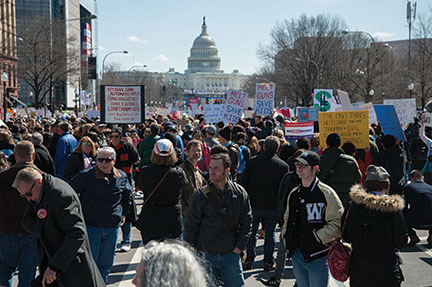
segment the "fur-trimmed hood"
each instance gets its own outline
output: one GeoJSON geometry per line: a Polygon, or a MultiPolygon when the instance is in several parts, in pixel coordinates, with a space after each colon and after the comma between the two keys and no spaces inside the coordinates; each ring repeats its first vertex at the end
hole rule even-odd
{"type": "Polygon", "coordinates": [[[390,213],[393,212],[402,211],[405,205],[404,200],[401,196],[397,195],[386,195],[382,196],[369,193],[366,192],[361,185],[356,185],[351,188],[350,195],[353,202],[359,205],[365,205],[369,209],[381,212],[386,212],[390,213]]]}

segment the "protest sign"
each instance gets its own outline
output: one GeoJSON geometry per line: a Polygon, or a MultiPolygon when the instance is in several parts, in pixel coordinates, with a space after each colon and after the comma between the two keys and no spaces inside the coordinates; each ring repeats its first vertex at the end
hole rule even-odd
{"type": "Polygon", "coordinates": [[[224,105],[220,104],[203,104],[204,118],[206,122],[207,123],[216,123],[220,121],[221,121],[223,115],[224,109],[224,105]]]}
{"type": "Polygon", "coordinates": [[[297,122],[291,122],[289,123],[284,123],[285,132],[285,136],[286,140],[295,140],[301,137],[306,137],[310,139],[312,139],[314,134],[314,123],[312,122],[299,123],[297,122]]]}
{"type": "Polygon", "coordinates": [[[367,103],[359,106],[359,110],[368,110],[369,112],[369,124],[377,124],[378,122],[374,107],[372,103],[370,102],[367,103]]]}
{"type": "Polygon", "coordinates": [[[225,123],[237,123],[238,119],[242,117],[243,112],[246,105],[248,94],[244,92],[231,89],[231,90],[228,91],[227,98],[225,103],[224,112],[222,120],[225,123]]]}
{"type": "Polygon", "coordinates": [[[338,94],[341,105],[343,111],[348,111],[353,110],[352,106],[351,101],[347,92],[341,90],[337,90],[337,94],[338,94]]]}
{"type": "Polygon", "coordinates": [[[276,109],[277,113],[280,114],[281,114],[285,117],[289,118],[291,117],[291,113],[290,108],[284,107],[286,108],[280,108],[276,109]]]}
{"type": "Polygon", "coordinates": [[[249,98],[248,96],[246,105],[245,109],[251,108],[252,109],[253,109],[255,104],[255,99],[253,98],[249,98]]]}
{"type": "Polygon", "coordinates": [[[360,106],[364,105],[366,103],[364,102],[358,102],[350,104],[352,105],[352,110],[360,110],[360,106]]]}
{"type": "Polygon", "coordinates": [[[314,121],[318,121],[318,118],[319,112],[317,107],[309,107],[309,121],[314,122],[314,121]]]}
{"type": "Polygon", "coordinates": [[[105,123],[127,124],[132,123],[141,123],[145,120],[144,95],[144,86],[109,86],[101,85],[101,121],[105,123]]]}
{"type": "Polygon", "coordinates": [[[100,117],[100,111],[94,110],[88,110],[87,109],[86,114],[89,119],[93,118],[100,117]]]}
{"type": "Polygon", "coordinates": [[[274,101],[276,84],[272,83],[256,83],[255,103],[254,108],[255,112],[257,116],[267,116],[271,114],[273,110],[274,106],[274,101]]]}
{"type": "Polygon", "coordinates": [[[393,135],[394,136],[401,141],[406,141],[406,138],[400,123],[394,106],[392,105],[373,105],[379,122],[384,133],[385,134],[393,135]]]}
{"type": "Polygon", "coordinates": [[[250,118],[253,118],[253,115],[255,111],[253,110],[245,110],[244,113],[244,118],[246,119],[250,118]]]}
{"type": "Polygon", "coordinates": [[[316,107],[299,107],[297,108],[298,122],[311,122],[318,121],[318,108],[316,107]]]}
{"type": "Polygon", "coordinates": [[[320,112],[319,115],[320,139],[320,146],[325,148],[327,136],[332,133],[337,133],[341,136],[342,143],[350,142],[356,146],[356,148],[365,148],[369,146],[369,120],[368,111],[344,111],[340,112],[320,112]]]}
{"type": "Polygon", "coordinates": [[[146,107],[145,116],[146,118],[157,117],[158,115],[162,115],[161,116],[166,118],[170,111],[169,112],[169,108],[165,107],[146,107]]]}
{"type": "Polygon", "coordinates": [[[188,100],[188,107],[186,113],[192,116],[193,118],[198,112],[199,99],[198,96],[190,96],[188,100]]]}
{"type": "Polygon", "coordinates": [[[384,105],[394,105],[397,114],[400,122],[401,124],[412,123],[414,122],[414,118],[416,115],[416,100],[415,98],[412,98],[408,99],[387,99],[383,101],[384,105]]]}
{"type": "Polygon", "coordinates": [[[335,100],[331,89],[315,89],[314,92],[314,99],[313,106],[318,108],[320,112],[330,112],[334,111],[337,105],[338,105],[335,100]]]}

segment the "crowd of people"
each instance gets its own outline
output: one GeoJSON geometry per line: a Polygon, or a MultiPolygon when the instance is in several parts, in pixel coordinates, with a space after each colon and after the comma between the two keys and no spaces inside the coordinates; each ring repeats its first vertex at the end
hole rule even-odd
{"type": "Polygon", "coordinates": [[[418,121],[406,128],[407,142],[400,142],[392,135],[383,133],[378,124],[370,126],[369,147],[360,150],[351,142],[343,143],[339,134],[332,133],[320,144],[318,126],[313,138],[286,139],[282,123],[288,119],[256,116],[250,119],[241,119],[235,124],[207,124],[202,114],[194,118],[184,115],[181,120],[171,116],[151,118],[140,124],[119,126],[101,123],[98,119],[67,117],[61,119],[19,118],[8,120],[0,129],[0,286],[12,286],[12,277],[18,269],[19,286],[47,286],[56,282],[61,286],[106,286],[110,270],[113,265],[115,252],[128,252],[131,248],[131,229],[138,228],[145,248],[133,283],[139,286],[245,286],[243,272],[255,267],[257,236],[264,237],[263,271],[273,271],[269,279],[259,279],[266,286],[280,286],[287,258],[291,260],[297,287],[329,286],[328,251],[333,240],[341,236],[352,248],[350,267],[350,286],[399,286],[404,279],[398,250],[408,245],[413,247],[421,241],[414,229],[429,230],[428,247],[432,248],[432,162],[432,140],[424,123],[418,121]],[[142,195],[143,204],[139,213],[135,200],[142,195]],[[345,222],[343,234],[340,222],[345,222]],[[277,227],[282,231],[277,239],[277,227]]]}

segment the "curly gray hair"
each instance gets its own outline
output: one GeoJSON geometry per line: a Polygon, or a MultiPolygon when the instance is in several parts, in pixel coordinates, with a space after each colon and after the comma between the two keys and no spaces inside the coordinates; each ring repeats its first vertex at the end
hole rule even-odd
{"type": "Polygon", "coordinates": [[[210,278],[206,271],[204,260],[199,258],[194,251],[184,243],[172,240],[161,242],[151,241],[145,246],[143,252],[141,264],[143,268],[138,267],[136,277],[134,280],[137,287],[150,287],[154,286],[163,287],[204,287],[209,286],[210,278]]]}

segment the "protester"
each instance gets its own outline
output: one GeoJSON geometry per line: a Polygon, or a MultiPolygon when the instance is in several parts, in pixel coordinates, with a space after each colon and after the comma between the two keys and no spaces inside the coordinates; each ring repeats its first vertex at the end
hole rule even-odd
{"type": "Polygon", "coordinates": [[[328,286],[329,282],[329,272],[327,260],[327,254],[329,249],[329,245],[336,237],[340,235],[340,219],[343,212],[343,205],[335,191],[329,186],[320,181],[317,176],[320,166],[320,159],[318,155],[311,151],[305,151],[297,157],[295,162],[297,175],[301,180],[301,185],[293,190],[288,196],[281,237],[285,239],[287,252],[292,259],[293,271],[298,287],[313,287],[328,286]]]}
{"type": "Polygon", "coordinates": [[[277,206],[277,196],[280,180],[289,170],[288,164],[281,160],[276,154],[279,147],[279,139],[273,135],[266,138],[264,145],[264,153],[250,159],[243,176],[242,185],[248,193],[252,209],[252,233],[247,246],[247,257],[244,266],[245,270],[250,270],[254,262],[256,255],[256,235],[260,223],[262,224],[265,233],[264,252],[264,271],[271,271],[274,267],[274,252],[276,243],[274,234],[276,225],[278,221],[277,206]]]}
{"type": "Polygon", "coordinates": [[[0,151],[5,155],[8,160],[13,153],[13,149],[14,151],[15,146],[10,133],[6,130],[0,130],[0,151]]]}
{"type": "Polygon", "coordinates": [[[410,238],[409,246],[413,247],[420,242],[420,238],[416,234],[415,229],[423,229],[428,230],[429,234],[428,239],[427,237],[428,248],[432,248],[432,186],[424,182],[424,178],[422,174],[419,170],[413,170],[410,174],[410,183],[405,186],[404,191],[404,196],[406,203],[406,207],[404,210],[404,216],[408,229],[408,234],[410,238]]]}
{"type": "Polygon", "coordinates": [[[239,146],[239,156],[237,174],[237,180],[240,184],[242,182],[242,178],[249,160],[251,156],[251,152],[247,145],[247,137],[246,133],[242,132],[238,132],[234,137],[233,141],[239,146]]]}
{"type": "Polygon", "coordinates": [[[219,142],[228,149],[231,162],[230,171],[231,176],[233,181],[237,181],[237,173],[239,154],[239,150],[240,152],[239,146],[231,141],[232,137],[232,126],[226,126],[220,130],[219,133],[219,142]]]}
{"type": "Polygon", "coordinates": [[[143,140],[139,143],[138,148],[139,155],[141,159],[139,166],[139,169],[141,169],[145,166],[151,166],[152,164],[151,160],[151,156],[154,145],[159,138],[160,138],[158,134],[160,130],[159,125],[153,122],[150,126],[150,130],[151,134],[143,138],[143,140]]]}
{"type": "Polygon", "coordinates": [[[211,149],[203,139],[203,135],[201,131],[197,130],[193,132],[192,137],[195,140],[199,140],[202,144],[202,159],[201,157],[198,163],[198,165],[199,169],[203,172],[207,172],[209,167],[211,155],[211,149]]]}
{"type": "Polygon", "coordinates": [[[12,186],[18,190],[20,194],[29,201],[23,219],[23,225],[26,230],[36,236],[41,244],[39,255],[39,270],[42,287],[55,281],[60,281],[61,286],[106,286],[91,255],[85,224],[78,196],[70,186],[62,180],[47,174],[42,174],[36,169],[32,167],[26,167],[18,173],[12,186]]]}
{"type": "Polygon", "coordinates": [[[56,145],[55,152],[54,160],[56,173],[56,176],[64,180],[64,172],[67,162],[69,155],[74,151],[78,144],[78,141],[71,135],[69,131],[70,127],[67,122],[61,122],[58,127],[57,131],[60,136],[56,145]]]}
{"type": "Polygon", "coordinates": [[[21,224],[21,220],[27,205],[25,198],[20,197],[18,192],[12,185],[18,172],[27,167],[37,168],[33,163],[35,152],[32,143],[28,141],[22,141],[14,148],[14,154],[16,162],[12,167],[0,173],[0,237],[0,286],[12,286],[12,276],[17,268],[19,272],[18,278],[19,282],[19,286],[30,286],[30,282],[34,279],[37,265],[36,237],[28,233],[21,224]]]}
{"type": "Polygon", "coordinates": [[[338,133],[333,133],[327,136],[326,142],[328,147],[325,149],[320,158],[321,163],[320,166],[320,171],[318,174],[319,179],[333,188],[337,193],[344,206],[347,206],[349,199],[349,192],[351,187],[361,181],[361,173],[358,165],[355,159],[351,155],[346,155],[340,147],[341,143],[341,139],[338,133]]]}
{"type": "Polygon", "coordinates": [[[96,156],[96,150],[95,143],[87,136],[83,136],[80,140],[77,147],[69,157],[67,161],[66,166],[64,172],[64,176],[65,180],[69,181],[77,174],[82,170],[85,170],[92,167],[92,163],[96,156]]]}
{"type": "Polygon", "coordinates": [[[251,223],[252,218],[248,196],[246,191],[239,185],[227,179],[231,164],[229,155],[225,153],[220,153],[212,156],[209,169],[210,177],[210,183],[199,191],[192,194],[189,212],[185,224],[184,237],[185,241],[189,243],[200,251],[204,252],[212,275],[216,280],[220,276],[226,287],[240,287],[244,286],[244,280],[242,267],[240,259],[240,253],[245,248],[250,235],[251,223]]]}
{"type": "Polygon", "coordinates": [[[205,130],[205,138],[204,140],[209,147],[212,148],[215,146],[221,144],[215,139],[216,131],[217,131],[215,126],[211,125],[208,125],[205,130]]]}
{"type": "Polygon", "coordinates": [[[357,185],[351,188],[350,196],[353,202],[346,209],[342,218],[342,222],[346,220],[346,224],[342,235],[344,240],[352,244],[352,254],[350,260],[350,286],[354,287],[373,286],[400,286],[403,279],[402,271],[400,267],[401,261],[397,250],[406,246],[408,237],[407,231],[402,212],[404,205],[404,200],[398,195],[389,195],[390,176],[384,168],[371,165],[367,169],[364,187],[357,185]]]}
{"type": "Polygon", "coordinates": [[[31,137],[30,140],[33,144],[35,149],[35,156],[34,163],[38,168],[44,172],[52,175],[55,176],[55,168],[54,161],[50,154],[48,150],[43,144],[43,137],[40,133],[36,132],[34,132],[31,137]]]}
{"type": "Polygon", "coordinates": [[[195,252],[185,245],[175,241],[171,241],[159,242],[153,241],[145,245],[142,254],[142,259],[136,270],[136,274],[132,282],[135,286],[140,287],[158,286],[159,287],[205,287],[210,286],[210,279],[204,267],[204,264],[195,252]]]}
{"type": "Polygon", "coordinates": [[[109,271],[113,264],[116,245],[120,226],[124,224],[132,205],[132,188],[129,183],[127,176],[124,172],[114,167],[116,162],[116,153],[114,149],[110,147],[104,147],[99,150],[97,156],[97,165],[89,169],[82,171],[71,180],[70,184],[78,195],[79,193],[88,234],[91,250],[98,268],[105,282],[107,282],[109,271]]]}
{"type": "Polygon", "coordinates": [[[181,212],[181,208],[179,202],[180,197],[183,196],[181,192],[187,186],[188,182],[185,173],[180,167],[176,167],[177,157],[172,142],[166,139],[160,139],[154,146],[151,158],[153,165],[150,167],[143,167],[140,172],[140,177],[137,183],[144,196],[144,203],[137,222],[136,226],[140,231],[144,245],[153,240],[175,239],[182,233],[181,212]]]}

